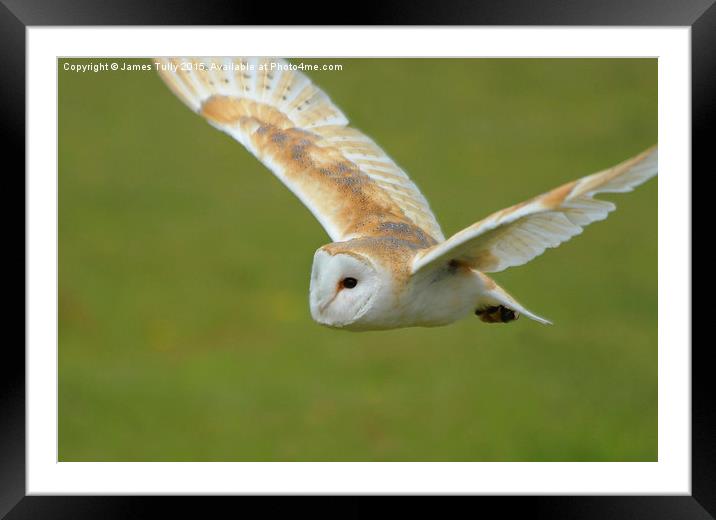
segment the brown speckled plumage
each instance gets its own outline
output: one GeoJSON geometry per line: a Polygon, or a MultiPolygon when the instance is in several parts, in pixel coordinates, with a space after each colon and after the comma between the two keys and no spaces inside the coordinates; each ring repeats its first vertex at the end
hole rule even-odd
{"type": "Polygon", "coordinates": [[[175,71],[160,69],[160,74],[178,96],[214,125],[235,137],[265,163],[309,208],[324,226],[334,240],[391,234],[387,226],[396,224],[394,231],[428,245],[433,245],[444,238],[426,200],[408,177],[375,143],[359,131],[347,126],[347,120],[324,93],[298,72],[257,70],[260,66],[278,65],[286,62],[265,58],[254,60],[185,58],[181,60],[160,58],[156,61],[164,66],[171,64],[179,68],[175,71]],[[257,69],[234,74],[220,68],[205,70],[209,67],[248,65],[254,61],[257,69]],[[181,71],[181,63],[191,71],[181,71]]]}

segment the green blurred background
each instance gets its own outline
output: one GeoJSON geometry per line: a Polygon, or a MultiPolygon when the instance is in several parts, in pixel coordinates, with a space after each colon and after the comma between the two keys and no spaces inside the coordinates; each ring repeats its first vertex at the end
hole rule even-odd
{"type": "MultiPolygon", "coordinates": [[[[494,277],[529,308],[555,322],[550,328],[524,318],[510,325],[487,325],[473,317],[443,328],[350,333],[320,327],[310,319],[308,285],[313,251],[330,239],[300,202],[237,142],[211,127],[176,99],[154,72],[69,72],[63,65],[107,60],[59,60],[59,459],[67,461],[648,461],[657,460],[657,181],[652,181],[632,193],[609,196],[619,210],[566,245],[494,277]]],[[[448,235],[496,210],[635,155],[657,141],[657,61],[653,59],[332,59],[301,62],[343,64],[343,70],[309,73],[358,127],[376,140],[411,176],[423,191],[448,235]]],[[[147,60],[108,60],[142,64],[147,60]]]]}

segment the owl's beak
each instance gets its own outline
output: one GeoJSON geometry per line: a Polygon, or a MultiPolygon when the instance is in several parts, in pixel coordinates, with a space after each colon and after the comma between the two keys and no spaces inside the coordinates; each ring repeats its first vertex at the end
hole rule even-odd
{"type": "Polygon", "coordinates": [[[319,306],[319,313],[323,313],[326,308],[334,301],[337,296],[339,291],[336,291],[332,297],[327,301],[319,306]]]}

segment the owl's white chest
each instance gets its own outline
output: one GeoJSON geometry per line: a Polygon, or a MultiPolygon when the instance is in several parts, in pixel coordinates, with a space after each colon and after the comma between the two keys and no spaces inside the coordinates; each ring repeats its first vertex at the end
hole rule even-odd
{"type": "Polygon", "coordinates": [[[433,272],[426,276],[412,277],[404,288],[396,287],[375,302],[365,317],[364,323],[366,328],[381,329],[416,326],[428,327],[445,325],[458,320],[474,312],[478,301],[486,289],[482,280],[476,272],[468,270],[457,272],[447,269],[440,272],[433,272]]]}

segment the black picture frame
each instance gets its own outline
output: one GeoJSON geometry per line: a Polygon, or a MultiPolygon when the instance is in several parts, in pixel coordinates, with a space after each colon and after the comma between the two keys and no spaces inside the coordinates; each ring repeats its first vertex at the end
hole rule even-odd
{"type": "MultiPolygon", "coordinates": [[[[304,4],[275,6],[279,4],[173,0],[142,2],[136,0],[92,2],[88,0],[0,0],[0,49],[2,72],[0,79],[0,107],[4,163],[5,180],[23,178],[25,159],[25,86],[26,28],[30,26],[59,25],[234,25],[262,24],[411,25],[454,25],[691,26],[692,74],[692,171],[706,170],[716,112],[716,7],[713,0],[543,0],[539,2],[512,0],[433,2],[363,2],[350,20],[327,20],[317,13],[338,13],[313,2],[313,9],[306,9],[304,4]]],[[[692,342],[692,494],[688,496],[574,496],[473,497],[500,510],[500,515],[527,514],[532,518],[667,519],[706,519],[716,517],[716,429],[713,398],[716,388],[707,359],[710,342],[692,342]]],[[[155,516],[160,509],[167,514],[175,507],[187,514],[205,515],[208,498],[197,500],[156,497],[53,497],[25,496],[25,354],[20,342],[6,341],[2,353],[0,385],[0,518],[133,518],[155,516]]],[[[349,507],[343,506],[341,515],[357,513],[360,505],[353,501],[349,507]]],[[[691,217],[694,224],[700,223],[697,213],[691,217]]],[[[288,512],[295,514],[295,500],[288,512]]],[[[20,189],[24,193],[24,180],[20,189]]]]}

